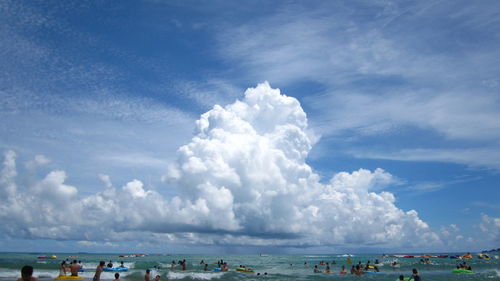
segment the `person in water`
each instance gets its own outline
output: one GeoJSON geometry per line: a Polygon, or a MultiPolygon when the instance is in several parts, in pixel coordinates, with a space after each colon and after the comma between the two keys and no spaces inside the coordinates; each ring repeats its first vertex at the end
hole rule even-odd
{"type": "Polygon", "coordinates": [[[355,274],[359,276],[363,274],[364,273],[362,267],[361,265],[360,267],[359,263],[357,266],[356,264],[355,273],[355,274]]]}
{"type": "Polygon", "coordinates": [[[96,267],[96,271],[94,277],[93,276],[93,281],[100,281],[100,277],[102,272],[103,272],[103,269],[105,265],[105,261],[100,261],[99,265],[96,267]]]}
{"type": "Polygon", "coordinates": [[[70,266],[71,276],[78,276],[78,273],[80,269],[80,265],[78,264],[76,260],[74,260],[72,264],[70,266]]]}
{"type": "Polygon", "coordinates": [[[317,265],[314,266],[314,271],[312,272],[317,273],[321,273],[321,271],[319,270],[317,265]]]}
{"type": "Polygon", "coordinates": [[[60,270],[59,276],[66,276],[66,272],[67,270],[66,265],[66,261],[63,260],[60,265],[59,271],[60,270]]]}
{"type": "Polygon", "coordinates": [[[404,281],[404,276],[402,275],[400,275],[399,278],[400,281],[404,281]]]}
{"type": "Polygon", "coordinates": [[[115,277],[114,281],[121,281],[119,278],[120,274],[119,273],[115,273],[114,277],[115,275],[115,277]]]}
{"type": "Polygon", "coordinates": [[[418,273],[417,269],[413,268],[415,269],[412,269],[412,274],[409,280],[420,281],[421,281],[421,278],[419,274],[418,273]]]}
{"type": "Polygon", "coordinates": [[[204,271],[208,271],[208,264],[205,264],[204,269],[204,271]]]}
{"type": "Polygon", "coordinates": [[[325,273],[330,273],[330,266],[328,262],[326,264],[325,273]]]}
{"type": "Polygon", "coordinates": [[[160,275],[156,275],[154,281],[160,281],[161,276],[160,275]]]}
{"type": "Polygon", "coordinates": [[[120,267],[122,268],[126,267],[124,265],[124,263],[125,262],[121,261],[120,267]]]}
{"type": "Polygon", "coordinates": [[[112,268],[113,266],[113,264],[111,260],[110,260],[108,264],[107,265],[108,268],[112,268]]]}
{"type": "Polygon", "coordinates": [[[345,269],[345,265],[342,265],[341,271],[338,273],[342,274],[346,274],[347,272],[345,269]]]}
{"type": "Polygon", "coordinates": [[[38,279],[37,278],[32,276],[33,272],[33,267],[28,265],[24,266],[23,266],[21,270],[21,278],[18,278],[17,281],[38,281],[38,279]]]}
{"type": "Polygon", "coordinates": [[[181,264],[182,268],[180,268],[184,271],[187,270],[186,264],[186,260],[184,259],[181,264]]]}
{"type": "Polygon", "coordinates": [[[150,270],[148,269],[147,268],[146,273],[144,276],[144,280],[147,281],[151,281],[150,274],[150,270]]]}

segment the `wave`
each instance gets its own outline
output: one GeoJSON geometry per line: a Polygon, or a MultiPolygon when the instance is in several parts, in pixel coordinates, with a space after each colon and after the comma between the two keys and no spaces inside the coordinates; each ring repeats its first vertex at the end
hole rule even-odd
{"type": "MultiPolygon", "coordinates": [[[[20,270],[16,269],[10,269],[0,268],[0,278],[7,278],[16,279],[21,277],[21,274],[20,270]]],[[[51,271],[40,270],[36,270],[33,275],[39,278],[53,278],[59,276],[58,271],[50,270],[51,271]]]]}
{"type": "MultiPolygon", "coordinates": [[[[21,277],[21,273],[19,269],[12,269],[0,268],[0,278],[16,279],[21,277]]],[[[35,269],[33,276],[40,278],[54,278],[59,276],[59,270],[39,270],[35,269]]],[[[90,271],[80,272],[79,275],[84,277],[87,279],[92,279],[96,271],[90,271]]],[[[101,279],[108,279],[113,280],[115,272],[103,272],[101,275],[101,279]]],[[[119,272],[121,277],[126,277],[132,274],[137,271],[129,271],[125,272],[119,272]]]]}
{"type": "Polygon", "coordinates": [[[303,257],[312,258],[327,258],[331,256],[321,255],[307,255],[303,257]]]}
{"type": "Polygon", "coordinates": [[[219,279],[225,274],[223,273],[198,273],[192,272],[186,273],[182,272],[170,272],[166,275],[168,279],[179,279],[190,278],[194,280],[206,280],[219,279]]]}

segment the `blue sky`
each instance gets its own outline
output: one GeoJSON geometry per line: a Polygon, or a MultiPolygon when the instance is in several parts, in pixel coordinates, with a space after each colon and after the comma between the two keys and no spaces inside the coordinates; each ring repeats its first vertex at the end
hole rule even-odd
{"type": "Polygon", "coordinates": [[[4,158],[0,176],[2,235],[0,241],[1,249],[29,251],[129,251],[218,252],[223,251],[260,252],[262,248],[278,252],[312,252],[428,250],[432,251],[497,249],[500,235],[500,68],[500,4],[495,1],[302,1],[253,1],[246,3],[227,1],[0,1],[0,149],[4,158]],[[386,212],[393,215],[391,224],[381,221],[382,228],[356,228],[358,204],[362,206],[359,213],[374,222],[386,212]],[[329,225],[312,233],[289,222],[299,219],[329,225]],[[147,213],[125,214],[127,205],[156,206],[147,213]],[[393,243],[380,237],[399,231],[402,237],[393,243]],[[114,226],[87,210],[96,207],[114,226]],[[81,222],[66,222],[64,214],[82,217],[81,222]],[[24,210],[23,198],[29,198],[33,210],[24,210]],[[327,213],[331,206],[351,213],[327,213]],[[157,225],[144,217],[149,214],[158,217],[157,225]],[[260,166],[250,160],[261,152],[260,166]],[[251,218],[251,213],[264,210],[260,218],[251,218]],[[37,220],[35,213],[41,209],[46,210],[37,220]],[[269,173],[266,178],[256,178],[255,174],[269,173]],[[120,197],[119,192],[130,193],[130,197],[120,197]]]}

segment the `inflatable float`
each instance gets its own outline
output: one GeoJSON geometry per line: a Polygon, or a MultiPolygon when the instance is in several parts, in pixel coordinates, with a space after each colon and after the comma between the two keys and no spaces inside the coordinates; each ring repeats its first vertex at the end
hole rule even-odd
{"type": "Polygon", "coordinates": [[[250,273],[254,273],[254,271],[246,268],[239,267],[234,270],[244,272],[250,273]]]}
{"type": "Polygon", "coordinates": [[[453,273],[460,274],[464,274],[462,273],[469,274],[474,273],[474,271],[465,269],[456,269],[452,270],[453,273]]]}
{"type": "Polygon", "coordinates": [[[467,254],[466,254],[460,257],[463,259],[472,259],[472,255],[469,253],[467,254]]]}
{"type": "Polygon", "coordinates": [[[108,268],[110,267],[106,267],[102,269],[104,270],[102,271],[111,272],[122,272],[127,271],[130,269],[127,267],[116,267],[108,268]]]}

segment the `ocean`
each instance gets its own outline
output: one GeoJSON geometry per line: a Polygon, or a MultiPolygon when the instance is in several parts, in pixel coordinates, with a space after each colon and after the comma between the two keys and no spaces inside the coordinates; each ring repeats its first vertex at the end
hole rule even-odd
{"type": "MultiPolygon", "coordinates": [[[[346,264],[346,255],[341,254],[323,255],[219,255],[150,255],[139,257],[120,257],[116,254],[63,254],[59,253],[55,259],[40,259],[36,257],[46,255],[50,257],[53,253],[0,253],[0,280],[15,280],[20,277],[20,269],[25,265],[30,265],[34,267],[34,276],[38,277],[40,281],[48,281],[58,276],[60,262],[65,259],[81,261],[85,269],[80,275],[91,281],[96,267],[100,260],[112,261],[116,267],[123,261],[125,266],[130,268],[127,272],[120,272],[120,278],[124,281],[143,281],[146,268],[162,267],[152,272],[152,280],[157,275],[161,275],[161,280],[303,280],[397,280],[400,275],[409,277],[413,268],[418,270],[422,279],[426,281],[473,280],[500,280],[500,259],[493,258],[497,253],[491,253],[492,260],[482,260],[475,257],[467,261],[472,267],[475,273],[471,274],[456,274],[451,272],[461,260],[446,258],[430,258],[430,264],[424,264],[420,262],[420,258],[409,258],[383,257],[375,254],[354,255],[350,257],[352,264],[365,263],[370,260],[372,265],[377,259],[384,265],[379,266],[380,272],[375,274],[366,274],[359,276],[348,274],[340,276],[339,271],[343,264],[349,272],[351,265],[346,264]],[[216,262],[222,260],[228,263],[229,272],[205,271],[199,261],[203,260],[209,264],[209,269],[217,268],[216,262]],[[332,274],[313,273],[314,264],[318,266],[323,272],[326,266],[319,266],[321,261],[335,264],[331,265],[332,274]],[[178,264],[174,270],[170,270],[170,263],[185,259],[187,264],[187,270],[183,272],[178,264]],[[251,268],[255,273],[247,273],[234,270],[241,265],[251,268]],[[400,264],[400,268],[392,268],[391,263],[397,260],[400,264]]],[[[103,272],[100,280],[114,280],[114,272],[103,272]]]]}

